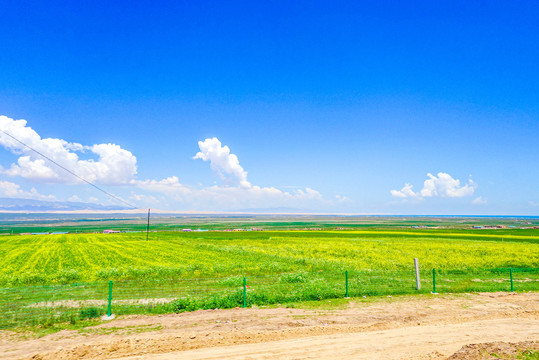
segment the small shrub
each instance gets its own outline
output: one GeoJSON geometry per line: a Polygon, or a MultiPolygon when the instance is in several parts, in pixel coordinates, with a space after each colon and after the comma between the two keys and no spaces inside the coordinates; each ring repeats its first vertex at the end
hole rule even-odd
{"type": "Polygon", "coordinates": [[[83,320],[95,318],[100,316],[100,311],[98,308],[94,307],[87,307],[89,308],[84,308],[80,310],[79,315],[79,319],[83,320]]]}
{"type": "Polygon", "coordinates": [[[189,298],[179,298],[181,299],[174,300],[170,305],[171,309],[169,309],[173,312],[178,313],[182,312],[193,311],[197,309],[196,306],[196,302],[193,300],[189,298]]]}
{"type": "Polygon", "coordinates": [[[211,297],[198,299],[194,298],[180,298],[170,303],[170,310],[177,313],[182,312],[194,311],[201,309],[213,309],[217,308],[222,309],[228,309],[243,305],[243,296],[242,291],[237,291],[227,294],[217,294],[211,297]]]}
{"type": "Polygon", "coordinates": [[[217,308],[224,309],[228,309],[243,305],[243,295],[242,291],[236,291],[229,294],[221,295],[217,294],[211,297],[206,299],[203,302],[203,309],[213,309],[217,308]]]}

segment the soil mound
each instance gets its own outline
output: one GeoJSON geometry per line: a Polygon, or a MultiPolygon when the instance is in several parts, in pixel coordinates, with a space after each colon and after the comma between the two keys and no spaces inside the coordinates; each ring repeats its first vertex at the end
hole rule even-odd
{"type": "Polygon", "coordinates": [[[448,358],[448,360],[470,360],[505,359],[519,359],[526,360],[539,359],[539,341],[526,341],[517,343],[495,342],[476,344],[471,344],[463,346],[460,350],[448,358]]]}

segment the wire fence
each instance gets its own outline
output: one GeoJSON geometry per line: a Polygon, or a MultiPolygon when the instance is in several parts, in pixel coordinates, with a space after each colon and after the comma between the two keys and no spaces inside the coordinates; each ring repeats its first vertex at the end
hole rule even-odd
{"type": "Polygon", "coordinates": [[[519,269],[465,270],[420,270],[421,288],[417,289],[415,271],[386,271],[302,272],[263,276],[232,276],[224,278],[151,280],[128,280],[25,287],[0,288],[0,328],[4,329],[37,325],[48,325],[65,322],[75,322],[107,315],[166,313],[221,308],[246,307],[256,305],[283,304],[303,301],[350,297],[393,295],[403,294],[514,291],[539,291],[539,268],[519,269]]]}

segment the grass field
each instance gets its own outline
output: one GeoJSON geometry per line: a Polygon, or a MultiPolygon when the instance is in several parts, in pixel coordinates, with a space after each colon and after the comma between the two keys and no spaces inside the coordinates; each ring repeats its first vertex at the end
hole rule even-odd
{"type": "Polygon", "coordinates": [[[504,268],[539,267],[539,233],[528,234],[518,231],[494,234],[490,233],[437,231],[308,231],[265,231],[261,232],[222,232],[188,233],[168,232],[152,233],[149,242],[143,233],[107,234],[84,234],[17,236],[4,236],[0,238],[0,256],[2,260],[0,271],[0,284],[6,286],[42,284],[61,284],[85,281],[139,279],[178,279],[208,277],[223,277],[235,275],[267,275],[298,271],[311,272],[321,271],[370,270],[405,270],[410,268],[414,258],[419,258],[422,268],[490,270],[504,268]]]}
{"type": "MultiPolygon", "coordinates": [[[[475,225],[503,225],[515,228],[520,232],[526,232],[530,231],[519,228],[539,226],[539,217],[511,217],[497,218],[493,217],[413,216],[335,216],[313,215],[257,215],[187,216],[172,216],[158,215],[151,218],[151,230],[162,231],[177,231],[183,228],[218,230],[232,229],[240,227],[256,227],[268,230],[300,230],[305,228],[316,227],[326,230],[331,230],[338,227],[350,230],[377,230],[408,229],[413,226],[422,226],[449,229],[453,232],[458,231],[469,232],[471,227],[475,225]]],[[[113,229],[123,231],[146,231],[147,215],[117,215],[35,214],[0,214],[0,234],[68,231],[78,233],[101,232],[105,229],[113,229]]],[[[505,231],[514,231],[514,229],[504,230],[497,229],[495,233],[501,233],[505,231]]],[[[490,230],[480,230],[485,233],[490,230]]]]}
{"type": "Polygon", "coordinates": [[[539,232],[532,230],[507,230],[481,231],[441,229],[437,230],[381,230],[327,231],[193,232],[152,232],[148,241],[145,233],[41,235],[26,236],[18,235],[0,237],[0,256],[2,260],[0,271],[0,309],[4,314],[0,327],[78,320],[101,315],[106,311],[109,279],[114,281],[114,313],[156,313],[193,310],[199,308],[221,308],[241,306],[243,301],[242,286],[244,275],[249,286],[247,306],[342,297],[345,293],[345,270],[349,275],[349,296],[363,296],[418,293],[430,293],[433,289],[432,269],[437,268],[437,292],[509,291],[509,268],[514,269],[516,291],[539,291],[539,232]],[[413,258],[419,258],[423,287],[420,292],[415,289],[413,258]]]}

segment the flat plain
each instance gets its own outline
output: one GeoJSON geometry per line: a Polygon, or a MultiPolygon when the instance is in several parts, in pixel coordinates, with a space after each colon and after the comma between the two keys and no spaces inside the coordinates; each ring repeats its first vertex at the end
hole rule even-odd
{"type": "Polygon", "coordinates": [[[293,272],[393,271],[410,269],[414,258],[418,258],[422,269],[485,271],[515,268],[539,268],[539,230],[464,231],[447,229],[418,231],[418,230],[395,230],[301,231],[191,232],[151,232],[148,241],[144,233],[38,235],[10,235],[0,237],[0,254],[2,261],[0,272],[0,284],[10,286],[49,284],[61,284],[105,280],[182,279],[213,277],[274,275],[293,272]]]}
{"type": "MultiPolygon", "coordinates": [[[[68,234],[6,235],[0,236],[0,312],[0,344],[7,358],[27,358],[35,355],[44,358],[104,358],[157,358],[170,356],[180,358],[209,358],[222,351],[220,345],[266,343],[229,351],[232,359],[244,351],[259,359],[270,347],[274,358],[286,356],[289,341],[302,338],[298,351],[314,347],[305,336],[318,343],[321,356],[342,337],[343,344],[355,339],[362,348],[362,336],[393,339],[401,346],[411,346],[401,340],[399,327],[405,326],[403,335],[416,331],[420,336],[453,328],[454,336],[443,349],[426,343],[416,350],[429,358],[443,358],[436,348],[448,354],[468,343],[462,329],[476,329],[468,336],[506,342],[532,340],[536,334],[516,325],[513,337],[498,337],[499,329],[515,322],[537,326],[536,292],[539,288],[539,229],[529,228],[471,229],[478,222],[496,224],[500,219],[445,219],[441,221],[388,219],[304,221],[257,220],[224,219],[155,224],[148,234],[141,231],[142,220],[117,221],[113,219],[101,221],[10,224],[6,231],[35,232],[70,231],[68,234]],[[258,322],[237,324],[233,318],[239,310],[245,311],[244,320],[261,316],[258,322]],[[413,258],[419,259],[421,289],[417,289],[413,258]],[[414,328],[426,321],[426,311],[434,328],[414,328]],[[117,317],[111,323],[99,318],[110,312],[117,317]],[[141,336],[146,338],[143,347],[133,345],[141,336]],[[111,341],[119,346],[103,351],[105,344],[111,341]],[[126,231],[104,235],[103,229],[112,229],[126,231]],[[268,323],[264,314],[274,314],[280,314],[268,323]],[[436,319],[443,319],[446,325],[436,325],[436,319]],[[53,350],[60,343],[67,350],[53,350]],[[473,317],[457,317],[473,311],[473,317]],[[43,346],[44,338],[54,347],[43,346]],[[383,334],[372,331],[377,329],[389,331],[383,334]],[[201,349],[189,354],[183,350],[201,349]],[[500,321],[491,321],[492,316],[500,317],[500,321]],[[221,334],[223,329],[230,333],[228,337],[221,334]],[[523,296],[511,298],[515,292],[523,296]],[[178,335],[183,345],[178,347],[178,335]]],[[[521,353],[536,347],[523,343],[521,353]]],[[[506,224],[523,224],[522,220],[509,219],[506,224]]],[[[402,358],[387,348],[389,358],[402,358]]],[[[361,349],[372,355],[379,350],[361,349]]]]}

